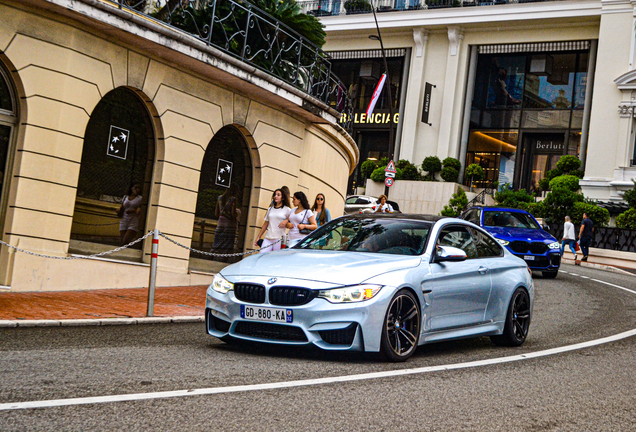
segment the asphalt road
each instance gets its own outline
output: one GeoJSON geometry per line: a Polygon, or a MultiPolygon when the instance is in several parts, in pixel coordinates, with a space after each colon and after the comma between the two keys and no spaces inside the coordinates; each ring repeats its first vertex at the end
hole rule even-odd
{"type": "MultiPolygon", "coordinates": [[[[270,389],[247,389],[215,394],[0,411],[0,431],[125,430],[297,431],[456,431],[636,431],[636,337],[628,337],[610,343],[516,361],[437,371],[422,369],[411,374],[270,389]]],[[[496,348],[487,337],[423,346],[408,363],[388,364],[363,354],[335,354],[312,350],[283,349],[270,346],[229,346],[205,334],[203,324],[184,324],[58,328],[0,328],[0,403],[39,401],[252,385],[407,370],[515,356],[594,340],[636,329],[636,277],[566,265],[556,280],[535,278],[536,300],[529,338],[521,348],[496,348]],[[635,291],[629,292],[595,279],[635,291]]]]}

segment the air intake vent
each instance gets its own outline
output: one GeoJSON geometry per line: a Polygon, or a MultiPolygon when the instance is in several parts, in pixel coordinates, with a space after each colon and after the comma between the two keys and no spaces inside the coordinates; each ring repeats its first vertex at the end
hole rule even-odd
{"type": "Polygon", "coordinates": [[[294,306],[307,304],[317,296],[318,291],[305,288],[293,287],[278,286],[270,288],[269,293],[269,303],[273,305],[288,306],[294,306]]]}

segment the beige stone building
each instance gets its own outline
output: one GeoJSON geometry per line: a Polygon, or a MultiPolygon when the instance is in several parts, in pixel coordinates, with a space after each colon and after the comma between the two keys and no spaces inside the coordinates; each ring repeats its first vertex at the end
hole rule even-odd
{"type": "MultiPolygon", "coordinates": [[[[105,0],[0,0],[0,229],[0,239],[10,246],[49,257],[28,254],[4,245],[0,246],[0,285],[13,291],[64,290],[148,286],[151,237],[119,252],[94,259],[73,259],[114,249],[121,242],[117,209],[131,186],[139,184],[142,201],[137,238],[155,228],[184,246],[227,253],[250,251],[274,190],[284,185],[307,194],[311,202],[318,191],[325,194],[333,215],[342,214],[348,176],[358,162],[358,149],[348,133],[338,124],[339,112],[325,102],[186,33],[105,0]],[[215,204],[230,201],[236,204],[230,232],[224,231],[226,245],[216,245],[219,212],[215,204]]],[[[161,286],[209,283],[212,273],[223,264],[160,238],[157,283],[161,286]]]]}
{"type": "MultiPolygon", "coordinates": [[[[396,128],[396,157],[420,164],[426,156],[457,157],[464,167],[471,163],[479,163],[487,174],[480,186],[496,181],[530,189],[565,154],[577,155],[584,163],[585,176],[581,183],[585,196],[604,201],[619,201],[636,176],[636,92],[636,47],[635,4],[627,0],[503,1],[484,2],[464,0],[373,0],[388,60],[395,113],[400,113],[396,128]]],[[[354,137],[361,150],[361,161],[387,156],[388,123],[363,117],[371,90],[383,69],[379,42],[367,36],[377,34],[373,13],[348,9],[351,4],[337,1],[300,1],[306,11],[319,10],[328,35],[325,50],[333,54],[335,68],[354,96],[354,137]]],[[[379,102],[375,112],[387,113],[388,107],[379,102]]],[[[358,173],[352,180],[361,181],[358,173]]]]}

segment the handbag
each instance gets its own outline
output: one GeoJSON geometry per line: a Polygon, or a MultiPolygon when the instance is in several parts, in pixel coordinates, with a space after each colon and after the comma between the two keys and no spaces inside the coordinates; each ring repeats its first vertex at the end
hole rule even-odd
{"type": "MultiPolygon", "coordinates": [[[[301,234],[307,235],[311,233],[312,231],[311,229],[307,228],[302,228],[304,229],[300,229],[299,232],[301,234]]],[[[309,210],[305,210],[305,215],[302,222],[300,223],[304,223],[304,221],[307,215],[307,211],[309,210]]]]}
{"type": "Polygon", "coordinates": [[[260,239],[257,241],[257,245],[262,248],[263,240],[264,239],[260,239]]]}

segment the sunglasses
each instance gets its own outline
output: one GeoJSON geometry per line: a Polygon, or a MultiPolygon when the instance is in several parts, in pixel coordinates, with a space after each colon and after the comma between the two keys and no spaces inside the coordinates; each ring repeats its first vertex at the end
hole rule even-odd
{"type": "Polygon", "coordinates": [[[317,200],[322,201],[324,201],[324,198],[317,198],[317,200]]]}

